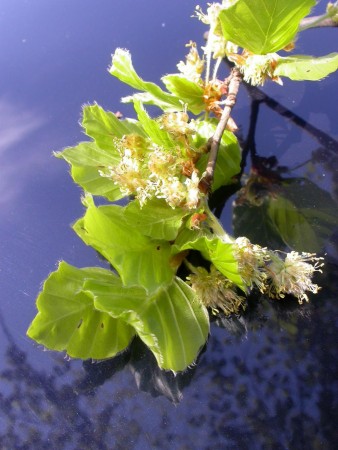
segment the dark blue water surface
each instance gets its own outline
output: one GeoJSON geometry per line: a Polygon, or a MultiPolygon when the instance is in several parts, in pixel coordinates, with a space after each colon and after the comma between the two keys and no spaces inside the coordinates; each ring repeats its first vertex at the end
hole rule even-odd
{"type": "MultiPolygon", "coordinates": [[[[115,47],[128,48],[132,53],[134,65],[143,78],[156,82],[163,74],[175,72],[177,63],[188,52],[184,45],[192,39],[203,45],[204,25],[191,17],[196,0],[171,1],[157,0],[1,0],[0,5],[0,321],[0,449],[162,449],[333,449],[337,440],[337,330],[336,323],[338,280],[337,241],[332,236],[326,244],[327,264],[321,282],[323,290],[301,309],[294,303],[288,308],[275,308],[262,299],[249,310],[246,317],[223,323],[223,328],[213,323],[209,342],[196,367],[177,377],[158,371],[155,362],[139,342],[134,342],[130,350],[115,360],[97,364],[64,359],[64,355],[44,350],[26,337],[26,331],[36,312],[35,299],[43,281],[61,259],[81,268],[102,264],[94,252],[78,239],[69,225],[84,213],[80,200],[81,190],[72,183],[65,163],[52,157],[52,152],[81,141],[83,137],[78,122],[82,104],[96,101],[106,109],[132,114],[131,106],[119,105],[119,99],[131,91],[112,77],[106,71],[115,47]]],[[[280,164],[296,169],[288,176],[308,176],[319,186],[337,196],[337,81],[337,74],[319,82],[285,82],[284,88],[268,83],[263,91],[305,120],[305,129],[263,104],[260,109],[255,136],[257,151],[263,156],[277,155],[280,164]],[[303,166],[317,148],[322,148],[321,159],[303,166]]],[[[319,55],[337,51],[337,29],[316,29],[305,32],[298,42],[298,52],[319,55]]],[[[243,87],[234,114],[243,136],[247,133],[250,115],[250,96],[243,87]]],[[[228,202],[222,216],[227,227],[231,227],[231,206],[228,202]]],[[[321,1],[315,11],[323,11],[326,3],[321,1]]]]}

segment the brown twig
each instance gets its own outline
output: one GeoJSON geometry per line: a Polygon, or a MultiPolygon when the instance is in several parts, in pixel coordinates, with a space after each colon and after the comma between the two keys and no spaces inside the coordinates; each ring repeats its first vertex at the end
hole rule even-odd
{"type": "Polygon", "coordinates": [[[232,109],[236,102],[237,95],[242,78],[242,76],[238,68],[234,67],[232,70],[228,80],[228,92],[226,100],[224,102],[224,108],[219,122],[213,135],[208,144],[210,148],[208,161],[204,177],[201,181],[200,186],[204,193],[209,193],[213,179],[219,149],[222,137],[229,119],[232,109]]]}

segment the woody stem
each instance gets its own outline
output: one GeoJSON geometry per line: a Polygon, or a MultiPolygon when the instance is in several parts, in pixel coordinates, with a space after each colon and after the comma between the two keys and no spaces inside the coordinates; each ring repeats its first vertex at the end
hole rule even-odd
{"type": "Polygon", "coordinates": [[[201,188],[205,193],[209,192],[213,181],[215,168],[219,149],[222,137],[229,119],[232,109],[235,104],[239,88],[242,78],[242,76],[238,68],[234,67],[228,79],[228,92],[227,97],[224,103],[224,108],[219,122],[213,135],[208,144],[210,148],[208,161],[204,177],[201,181],[201,188]]]}

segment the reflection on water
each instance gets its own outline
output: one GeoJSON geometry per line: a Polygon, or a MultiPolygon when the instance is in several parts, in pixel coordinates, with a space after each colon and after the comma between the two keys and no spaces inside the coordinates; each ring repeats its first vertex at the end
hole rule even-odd
{"type": "Polygon", "coordinates": [[[44,119],[35,114],[30,111],[23,110],[22,107],[13,105],[13,102],[4,99],[0,99],[0,154],[1,154],[8,150],[12,145],[16,144],[26,138],[28,134],[37,129],[44,123],[44,119]]]}
{"type": "MultiPolygon", "coordinates": [[[[33,358],[22,350],[1,316],[0,322],[6,345],[3,366],[0,371],[0,425],[1,449],[46,448],[70,449],[75,448],[88,449],[208,448],[212,449],[235,448],[309,448],[329,448],[336,438],[332,421],[337,399],[335,340],[336,334],[334,316],[338,274],[337,261],[327,256],[325,271],[318,283],[323,286],[322,292],[301,308],[294,299],[270,301],[254,292],[242,317],[218,318],[213,325],[210,339],[196,366],[179,375],[159,370],[154,357],[139,340],[135,340],[128,351],[111,360],[94,363],[86,360],[83,364],[53,356],[51,367],[46,370],[35,367],[33,358]]],[[[283,248],[306,236],[303,220],[310,216],[314,239],[318,239],[322,248],[337,224],[334,199],[308,179],[290,177],[288,168],[279,166],[277,158],[261,157],[254,145],[254,132],[248,153],[251,157],[252,171],[243,190],[239,191],[234,220],[235,229],[241,221],[248,227],[243,233],[264,245],[283,248]],[[275,202],[278,196],[293,200],[292,217],[282,223],[285,228],[291,224],[298,234],[290,244],[290,231],[285,231],[276,218],[274,231],[263,235],[261,226],[272,220],[269,214],[269,202],[275,202]]],[[[320,162],[328,164],[334,160],[334,152],[321,152],[320,162]]],[[[277,207],[282,217],[288,210],[283,203],[277,207]]]]}
{"type": "Polygon", "coordinates": [[[173,441],[178,448],[191,448],[191,436],[208,441],[208,445],[194,448],[305,448],[310,441],[314,448],[330,448],[330,442],[334,442],[334,429],[329,426],[337,392],[335,382],[335,328],[331,316],[334,310],[334,294],[337,290],[338,267],[334,266],[329,268],[335,283],[325,277],[321,281],[329,286],[310,304],[300,309],[294,300],[275,302],[253,296],[250,300],[249,307],[242,319],[225,319],[218,324],[226,329],[212,326],[212,337],[197,366],[177,376],[159,370],[152,354],[138,341],[134,342],[129,351],[112,360],[99,363],[85,362],[82,369],[60,358],[48,372],[34,368],[29,357],[21,351],[1,318],[1,327],[7,338],[6,367],[0,373],[2,383],[0,399],[2,448],[47,448],[51,441],[58,449],[79,448],[83,449],[116,448],[170,448],[173,441]],[[161,401],[154,399],[160,395],[169,399],[161,401]],[[136,386],[145,393],[137,395],[136,386]],[[161,409],[163,416],[155,417],[161,409]]]}
{"type": "Polygon", "coordinates": [[[20,174],[22,174],[27,166],[34,167],[41,157],[41,156],[31,152],[20,152],[22,157],[18,158],[17,152],[12,157],[9,153],[14,145],[24,148],[26,139],[32,132],[37,130],[43,126],[46,121],[40,115],[29,110],[26,110],[19,105],[16,105],[4,98],[0,98],[0,165],[1,169],[0,186],[0,190],[2,194],[0,198],[0,205],[14,200],[19,193],[21,193],[22,187],[20,174]],[[14,184],[13,179],[17,181],[14,184]]]}

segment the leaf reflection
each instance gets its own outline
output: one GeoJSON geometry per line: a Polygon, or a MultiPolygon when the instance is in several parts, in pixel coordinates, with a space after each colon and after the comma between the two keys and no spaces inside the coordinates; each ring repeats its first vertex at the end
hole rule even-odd
{"type": "Polygon", "coordinates": [[[183,396],[183,388],[191,382],[195,371],[196,365],[183,372],[175,374],[173,372],[161,370],[158,365],[154,356],[148,348],[144,345],[140,339],[135,338],[127,351],[114,358],[108,360],[96,362],[89,360],[85,361],[83,365],[86,375],[77,387],[77,391],[87,394],[93,394],[96,388],[104,383],[108,379],[114,376],[118,371],[129,369],[133,375],[137,386],[139,390],[149,393],[154,397],[164,396],[174,404],[178,404],[183,396]]]}
{"type": "Polygon", "coordinates": [[[7,349],[1,370],[0,411],[2,418],[0,434],[1,448],[37,448],[46,449],[52,446],[59,449],[78,448],[86,450],[116,448],[172,448],[172,444],[182,448],[191,448],[191,435],[199,436],[201,447],[207,444],[203,436],[207,435],[209,448],[249,448],[253,437],[258,448],[305,448],[309,442],[316,442],[315,448],[330,448],[336,438],[331,413],[336,406],[335,362],[335,324],[332,319],[335,306],[333,299],[337,292],[338,266],[333,261],[320,284],[327,286],[314,302],[299,308],[295,300],[269,301],[261,296],[251,296],[244,317],[223,320],[226,330],[213,326],[207,352],[203,354],[197,366],[175,377],[171,373],[159,370],[154,357],[140,341],[135,341],[128,351],[116,358],[99,363],[85,362],[82,370],[75,361],[54,360],[53,367],[38,369],[15,342],[0,314],[0,325],[8,343],[7,349]],[[153,404],[149,395],[137,395],[129,373],[134,377],[139,389],[155,397],[164,396],[170,401],[165,403],[159,398],[153,404]],[[147,420],[151,422],[150,433],[147,420]],[[156,425],[156,433],[151,432],[156,425]]]}
{"type": "Polygon", "coordinates": [[[323,250],[325,244],[332,234],[335,226],[338,222],[338,212],[336,204],[328,192],[323,190],[306,178],[281,178],[277,180],[270,180],[266,177],[261,176],[256,173],[251,174],[247,182],[238,194],[233,212],[233,223],[235,235],[240,236],[246,235],[251,241],[264,246],[269,246],[280,249],[284,245],[296,251],[319,252],[323,250]]]}
{"type": "Polygon", "coordinates": [[[280,165],[276,156],[266,158],[259,155],[256,145],[255,138],[260,105],[264,104],[308,133],[312,138],[320,143],[321,147],[313,151],[310,159],[297,167],[306,166],[312,169],[319,164],[323,165],[325,169],[332,172],[332,190],[335,195],[338,189],[337,171],[338,163],[337,151],[338,147],[338,142],[333,138],[304,120],[255,87],[245,85],[252,100],[250,123],[247,136],[243,143],[242,176],[247,162],[247,156],[251,157],[251,168],[242,188],[238,191],[233,211],[233,219],[234,235],[239,236],[247,236],[251,241],[264,246],[282,249],[286,246],[296,251],[315,252],[321,252],[333,234],[338,223],[338,212],[337,203],[329,193],[307,178],[287,176],[285,175],[293,170],[280,165]]]}

